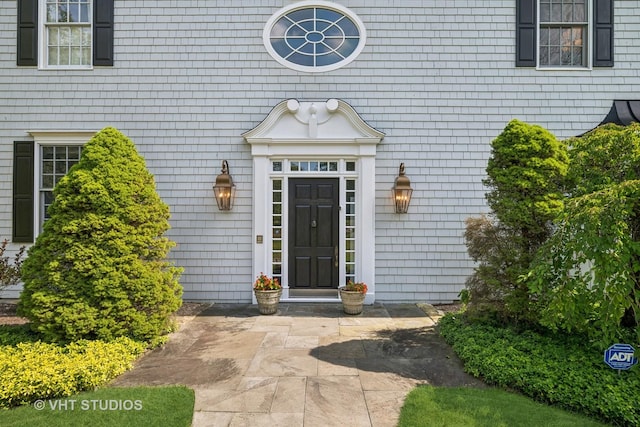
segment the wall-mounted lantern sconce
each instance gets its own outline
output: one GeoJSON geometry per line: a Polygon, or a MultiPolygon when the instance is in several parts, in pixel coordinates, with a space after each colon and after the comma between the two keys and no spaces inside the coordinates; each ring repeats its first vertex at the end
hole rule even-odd
{"type": "Polygon", "coordinates": [[[231,211],[235,197],[235,186],[229,173],[229,167],[227,161],[223,160],[221,173],[216,178],[215,184],[213,188],[216,200],[219,210],[224,211],[231,211]]]}
{"type": "Polygon", "coordinates": [[[401,163],[399,169],[399,174],[395,181],[392,191],[395,204],[395,213],[407,213],[413,190],[411,187],[409,178],[405,176],[405,172],[404,163],[401,163]]]}

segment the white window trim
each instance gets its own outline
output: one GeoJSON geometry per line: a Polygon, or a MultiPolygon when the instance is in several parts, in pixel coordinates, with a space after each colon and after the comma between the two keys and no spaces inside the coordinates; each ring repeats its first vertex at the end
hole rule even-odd
{"type": "Polygon", "coordinates": [[[91,0],[89,13],[90,21],[89,25],[91,34],[91,42],[90,47],[91,51],[90,56],[91,60],[89,65],[48,65],[48,45],[46,27],[47,26],[46,19],[47,14],[46,4],[46,0],[39,0],[38,5],[38,70],[93,70],[93,64],[94,35],[93,28],[93,9],[95,0],[91,0]]]}
{"type": "MultiPolygon", "coordinates": [[[[272,181],[270,177],[277,175],[284,178],[290,176],[303,176],[340,177],[340,206],[345,207],[345,178],[356,179],[356,263],[355,272],[357,280],[367,283],[368,287],[365,303],[372,304],[375,300],[375,185],[375,158],[378,144],[384,136],[382,132],[375,130],[363,121],[352,107],[342,101],[332,99],[324,103],[299,103],[295,100],[281,101],[256,128],[242,135],[250,145],[253,158],[253,266],[254,278],[261,272],[271,273],[271,231],[272,181]],[[339,172],[331,174],[324,172],[318,174],[287,172],[283,161],[283,172],[272,172],[272,160],[291,160],[336,159],[343,165],[345,161],[356,161],[356,171],[343,171],[341,166],[339,172]],[[257,236],[264,236],[261,241],[257,236]]],[[[288,288],[283,288],[282,300],[301,302],[307,301],[320,302],[323,298],[289,298],[288,288]]],[[[340,214],[340,243],[344,248],[344,214],[340,214]]],[[[344,278],[344,255],[340,255],[340,279],[344,278]]],[[[282,251],[283,260],[289,255],[282,251]]],[[[288,219],[283,215],[283,225],[288,219]]],[[[283,228],[283,240],[287,232],[283,228]]]]}
{"type": "Polygon", "coordinates": [[[593,0],[587,0],[587,45],[582,54],[587,54],[587,62],[586,66],[568,66],[564,67],[556,66],[540,66],[540,29],[541,25],[540,14],[540,0],[536,0],[536,69],[540,71],[591,71],[593,68],[593,47],[594,43],[593,36],[593,28],[594,24],[593,19],[593,0]]]}
{"type": "Polygon", "coordinates": [[[94,131],[72,131],[44,130],[28,131],[34,140],[34,187],[33,192],[34,208],[34,228],[36,236],[42,231],[40,190],[41,158],[41,146],[68,145],[84,145],[98,132],[94,131]]]}
{"type": "MultiPolygon", "coordinates": [[[[363,242],[359,230],[361,226],[360,219],[362,213],[359,204],[359,194],[362,190],[358,172],[359,167],[357,160],[350,158],[327,158],[338,163],[338,171],[317,172],[301,171],[289,171],[290,161],[310,161],[317,160],[317,158],[296,156],[296,157],[269,159],[269,164],[273,161],[282,161],[284,170],[270,173],[268,183],[270,189],[274,179],[282,179],[282,212],[281,263],[282,269],[281,273],[283,289],[283,298],[289,298],[288,273],[289,273],[288,238],[289,209],[284,209],[288,206],[289,178],[337,178],[339,182],[339,239],[340,244],[339,265],[339,284],[346,285],[346,224],[346,180],[355,180],[356,206],[355,224],[356,234],[356,267],[355,276],[358,281],[365,281],[359,279],[363,273],[359,268],[361,264],[359,260],[363,242]],[[346,164],[350,161],[356,161],[356,171],[346,171],[346,164]]],[[[273,225],[271,220],[273,212],[269,210],[270,215],[265,225],[266,265],[263,271],[267,271],[271,274],[273,248],[272,247],[273,225]]],[[[273,207],[272,190],[267,196],[267,203],[273,207]]],[[[295,301],[300,301],[301,297],[296,297],[295,301]]],[[[317,301],[317,297],[310,300],[317,301]]]]}
{"type": "Polygon", "coordinates": [[[312,73],[320,73],[335,70],[343,67],[347,65],[357,58],[364,48],[366,44],[366,29],[364,24],[356,14],[345,7],[336,3],[318,0],[320,1],[304,1],[295,3],[280,9],[272,15],[266,23],[263,32],[263,43],[270,56],[282,65],[288,68],[298,71],[312,73]],[[352,54],[337,63],[324,66],[312,67],[299,65],[288,61],[281,57],[273,48],[270,41],[271,30],[275,22],[284,15],[294,10],[310,8],[311,7],[320,7],[335,10],[350,18],[357,27],[360,33],[360,38],[358,46],[352,54]]]}

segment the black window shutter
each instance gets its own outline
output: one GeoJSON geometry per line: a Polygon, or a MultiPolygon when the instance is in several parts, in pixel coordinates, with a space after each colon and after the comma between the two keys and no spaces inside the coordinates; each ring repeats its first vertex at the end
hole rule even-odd
{"type": "Polygon", "coordinates": [[[614,15],[613,0],[594,0],[594,36],[593,67],[613,67],[614,63],[613,53],[614,25],[614,15]]]}
{"type": "Polygon", "coordinates": [[[17,66],[37,66],[38,44],[38,0],[17,0],[17,66]]]}
{"type": "Polygon", "coordinates": [[[113,66],[113,57],[114,15],[114,0],[95,0],[94,7],[94,30],[93,34],[94,38],[93,65],[98,66],[113,66]]]}
{"type": "Polygon", "coordinates": [[[516,67],[536,67],[537,46],[536,37],[536,0],[517,0],[516,5],[516,67]]]}
{"type": "Polygon", "coordinates": [[[30,141],[22,142],[17,140],[14,144],[13,183],[13,226],[12,241],[22,243],[31,243],[34,239],[34,148],[34,142],[30,141]]]}

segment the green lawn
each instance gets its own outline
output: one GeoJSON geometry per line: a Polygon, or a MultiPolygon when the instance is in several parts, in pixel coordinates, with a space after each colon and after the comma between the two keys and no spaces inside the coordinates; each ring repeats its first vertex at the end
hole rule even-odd
{"type": "Polygon", "coordinates": [[[4,427],[36,427],[43,426],[52,427],[89,426],[93,427],[132,426],[137,427],[156,426],[187,427],[191,425],[195,399],[193,390],[180,386],[165,387],[105,388],[90,392],[85,392],[65,398],[55,399],[47,401],[37,401],[33,404],[8,410],[0,410],[0,424],[4,427]]]}
{"type": "Polygon", "coordinates": [[[523,396],[492,388],[485,389],[463,388],[438,388],[427,386],[422,386],[413,390],[408,396],[401,411],[399,427],[452,427],[456,426],[465,427],[514,427],[523,426],[566,427],[573,426],[578,427],[605,426],[600,423],[578,415],[535,402],[523,396]]]}

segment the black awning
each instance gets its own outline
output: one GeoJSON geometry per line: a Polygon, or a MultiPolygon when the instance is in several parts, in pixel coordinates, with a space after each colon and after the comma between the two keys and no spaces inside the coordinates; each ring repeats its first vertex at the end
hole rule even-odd
{"type": "Polygon", "coordinates": [[[600,124],[601,125],[609,123],[614,123],[619,125],[626,126],[634,122],[640,122],[640,100],[615,100],[609,112],[605,118],[600,124]]]}

